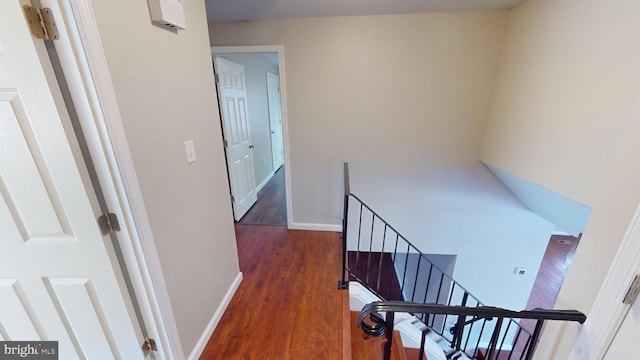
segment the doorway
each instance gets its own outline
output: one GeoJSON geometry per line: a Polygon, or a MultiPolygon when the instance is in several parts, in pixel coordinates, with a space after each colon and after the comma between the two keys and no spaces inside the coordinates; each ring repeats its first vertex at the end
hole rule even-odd
{"type": "MultiPolygon", "coordinates": [[[[283,46],[241,46],[237,47],[211,47],[212,57],[222,58],[243,65],[246,80],[248,125],[250,130],[254,180],[257,201],[242,217],[236,219],[241,225],[268,225],[287,226],[291,220],[290,176],[288,166],[288,139],[286,105],[286,90],[283,46]]],[[[229,174],[229,163],[227,169],[229,174]]]]}

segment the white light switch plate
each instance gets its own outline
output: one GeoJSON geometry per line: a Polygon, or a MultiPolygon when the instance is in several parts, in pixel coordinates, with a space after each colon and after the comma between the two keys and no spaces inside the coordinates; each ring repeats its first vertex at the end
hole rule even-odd
{"type": "Polygon", "coordinates": [[[185,152],[186,152],[187,164],[188,164],[192,163],[196,161],[196,155],[195,148],[193,140],[189,140],[184,142],[185,152]]]}

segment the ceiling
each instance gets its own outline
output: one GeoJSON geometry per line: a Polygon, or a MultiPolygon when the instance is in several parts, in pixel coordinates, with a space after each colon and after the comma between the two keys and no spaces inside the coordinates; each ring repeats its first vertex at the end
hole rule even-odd
{"type": "Polygon", "coordinates": [[[508,9],[525,2],[527,0],[206,0],[208,22],[280,18],[369,15],[432,12],[473,11],[508,9]]]}

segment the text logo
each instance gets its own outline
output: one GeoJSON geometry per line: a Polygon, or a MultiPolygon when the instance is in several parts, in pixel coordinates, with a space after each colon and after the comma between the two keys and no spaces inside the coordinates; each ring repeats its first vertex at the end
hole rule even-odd
{"type": "Polygon", "coordinates": [[[58,360],[58,341],[0,341],[0,360],[12,360],[16,359],[23,360],[58,360]]]}

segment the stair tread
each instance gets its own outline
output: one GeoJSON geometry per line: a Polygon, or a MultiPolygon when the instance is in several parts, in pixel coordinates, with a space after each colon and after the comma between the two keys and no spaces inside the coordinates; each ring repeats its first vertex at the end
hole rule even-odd
{"type": "Polygon", "coordinates": [[[398,331],[394,331],[393,337],[392,348],[392,353],[391,358],[394,360],[408,360],[407,357],[404,346],[403,345],[400,333],[398,331]]]}
{"type": "MultiPolygon", "coordinates": [[[[351,311],[351,338],[352,360],[375,360],[383,358],[383,349],[386,339],[384,336],[380,337],[375,337],[367,335],[359,328],[357,324],[360,313],[356,311],[351,311]]],[[[394,330],[394,334],[392,348],[392,360],[409,360],[406,355],[404,346],[402,344],[400,333],[394,330]]]]}

